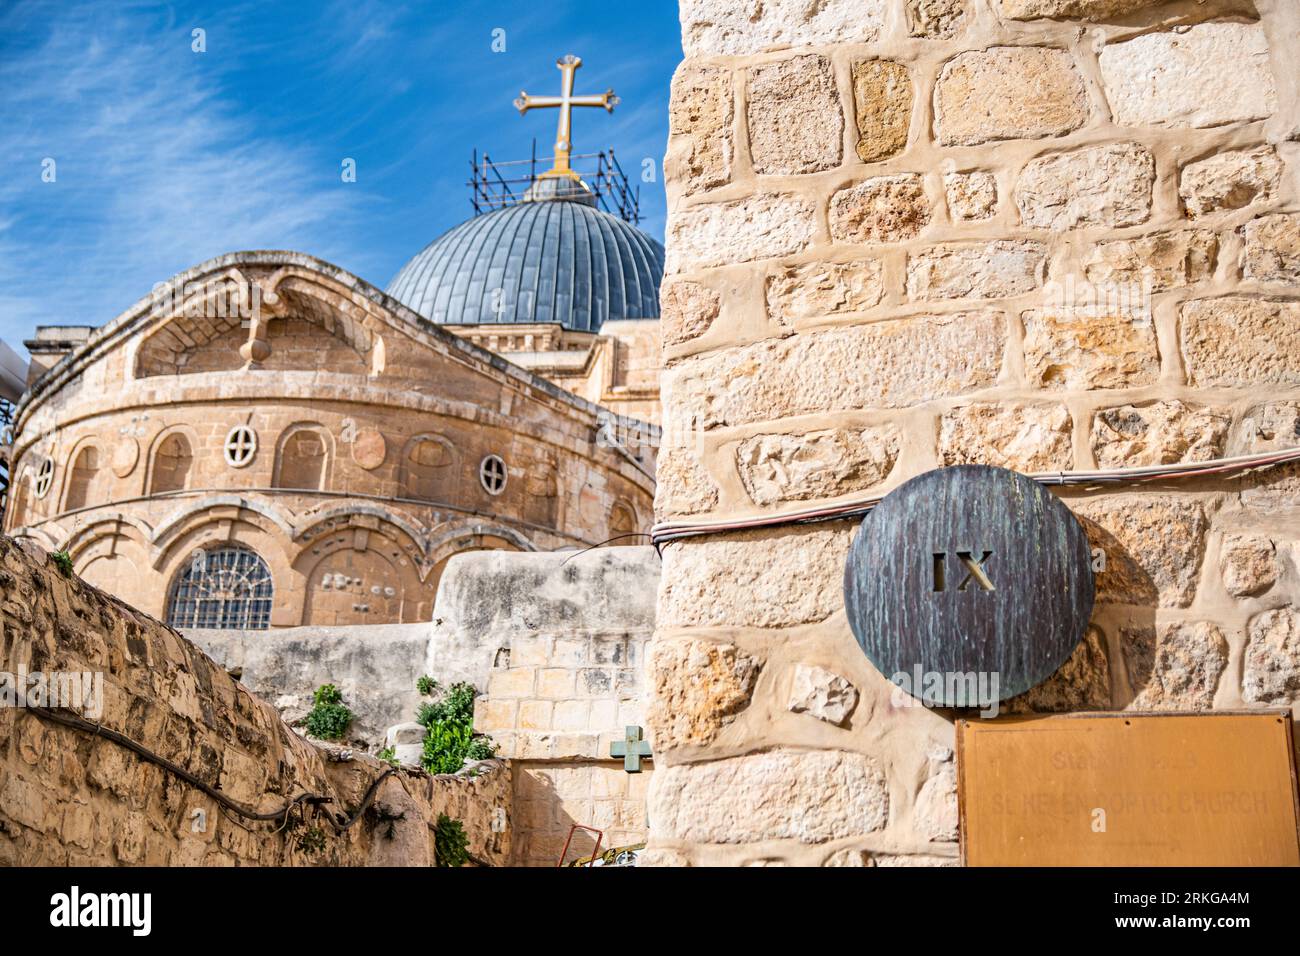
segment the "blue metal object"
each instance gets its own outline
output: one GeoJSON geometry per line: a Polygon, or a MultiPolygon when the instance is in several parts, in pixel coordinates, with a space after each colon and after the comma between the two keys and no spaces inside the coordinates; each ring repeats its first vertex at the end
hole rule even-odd
{"type": "Polygon", "coordinates": [[[611,744],[610,752],[612,757],[623,757],[625,773],[641,773],[641,758],[651,756],[650,744],[642,739],[642,727],[628,724],[625,728],[625,737],[623,741],[617,741],[611,744]]]}
{"type": "Polygon", "coordinates": [[[596,332],[607,319],[659,318],[658,288],[664,273],[664,247],[620,218],[592,207],[590,193],[570,196],[561,191],[547,194],[538,190],[534,194],[558,197],[528,200],[473,218],[450,230],[411,259],[388,284],[387,293],[435,323],[453,325],[532,323],[556,323],[570,330],[596,332]]]}

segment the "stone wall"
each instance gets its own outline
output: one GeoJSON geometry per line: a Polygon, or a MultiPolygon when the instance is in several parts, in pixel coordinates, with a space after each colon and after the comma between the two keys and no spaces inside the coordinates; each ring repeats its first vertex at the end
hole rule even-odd
{"type": "MultiPolygon", "coordinates": [[[[371,806],[355,826],[340,833],[308,809],[302,822],[277,833],[278,823],[241,820],[203,792],[110,739],[48,721],[21,707],[0,706],[0,865],[431,865],[434,861],[432,826],[443,812],[463,822],[475,858],[498,865],[512,856],[509,822],[513,789],[509,766],[493,761],[476,777],[435,777],[402,770],[382,780],[371,806]]],[[[261,700],[173,630],[60,570],[43,553],[0,537],[0,673],[102,674],[102,714],[86,714],[183,768],[243,807],[269,813],[303,792],[331,797],[328,811],[350,816],[387,766],[370,756],[326,750],[298,736],[261,700]]]]}
{"type": "MultiPolygon", "coordinates": [[[[475,729],[490,734],[514,767],[515,864],[555,866],[574,823],[604,831],[602,849],[641,843],[646,835],[645,797],[651,764],[640,774],[626,774],[621,760],[610,759],[610,744],[623,739],[625,726],[644,724],[644,649],[653,629],[660,561],[649,547],[614,547],[587,552],[526,555],[466,554],[450,566],[439,598],[437,627],[443,635],[462,634],[461,647],[472,640],[481,651],[472,659],[491,659],[485,694],[476,701],[475,729]]],[[[579,830],[569,851],[570,860],[590,853],[593,840],[579,830]]]]}
{"type": "MultiPolygon", "coordinates": [[[[670,206],[663,308],[665,430],[656,506],[659,520],[745,517],[890,488],[932,467],[977,461],[1029,472],[1191,461],[1300,444],[1299,223],[1295,161],[1300,160],[1296,5],[1266,0],[829,0],[681,1],[684,61],[674,77],[666,171],[670,206]]],[[[847,627],[842,600],[843,563],[855,527],[845,522],[695,538],[665,546],[649,718],[658,765],[650,794],[651,846],[644,863],[883,865],[954,862],[957,833],[951,714],[891,705],[889,682],[866,661],[847,627]]],[[[1093,624],[1074,657],[1046,684],[1010,704],[1013,710],[1196,709],[1288,704],[1300,695],[1299,469],[1287,468],[1240,477],[1067,494],[1106,559],[1093,624]]]]}

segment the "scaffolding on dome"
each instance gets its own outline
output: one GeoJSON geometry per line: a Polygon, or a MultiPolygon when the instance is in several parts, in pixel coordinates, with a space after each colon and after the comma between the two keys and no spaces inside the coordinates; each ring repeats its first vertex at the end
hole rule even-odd
{"type": "MultiPolygon", "coordinates": [[[[530,159],[496,162],[485,151],[480,158],[477,149],[473,153],[471,162],[472,178],[466,184],[471,190],[470,201],[476,216],[523,202],[525,192],[550,166],[545,158],[539,171],[535,138],[532,144],[532,155],[530,159]]],[[[635,226],[641,221],[639,209],[639,185],[634,191],[611,148],[604,152],[571,155],[572,168],[592,191],[597,207],[635,226]]]]}

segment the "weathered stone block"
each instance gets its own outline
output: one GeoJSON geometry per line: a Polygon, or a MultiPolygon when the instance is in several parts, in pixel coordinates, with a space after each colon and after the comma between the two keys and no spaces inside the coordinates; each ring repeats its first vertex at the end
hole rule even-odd
{"type": "Polygon", "coordinates": [[[662,339],[665,345],[676,345],[697,338],[707,332],[721,311],[721,297],[719,293],[699,283],[686,280],[669,280],[662,284],[660,291],[662,339]]]}
{"type": "Polygon", "coordinates": [[[1290,606],[1264,612],[1251,618],[1247,626],[1247,638],[1243,666],[1243,698],[1250,703],[1286,703],[1292,701],[1300,690],[1300,613],[1290,606]]]}
{"type": "Polygon", "coordinates": [[[1089,118],[1088,98],[1082,77],[1069,51],[1040,47],[997,47],[960,53],[943,66],[935,87],[935,134],[942,145],[974,145],[988,141],[1061,135],[1082,126],[1089,118]]]}
{"type": "Polygon", "coordinates": [[[1045,156],[1030,161],[1023,171],[1015,191],[1015,198],[1023,224],[1028,227],[1064,230],[1080,226],[1128,226],[1146,221],[1150,216],[1155,167],[1153,155],[1144,147],[1135,143],[1114,143],[1045,156]]]}
{"type": "Polygon", "coordinates": [[[931,754],[929,762],[930,773],[917,795],[914,807],[914,817],[917,830],[931,842],[950,842],[958,840],[959,826],[959,815],[956,770],[951,750],[945,749],[931,754]]]}
{"type": "Polygon", "coordinates": [[[1149,627],[1124,630],[1122,637],[1129,682],[1135,694],[1130,710],[1203,710],[1211,708],[1218,683],[1228,663],[1228,644],[1218,627],[1208,621],[1166,623],[1157,629],[1149,627]]]}
{"type": "Polygon", "coordinates": [[[734,844],[786,839],[812,844],[866,834],[883,828],[889,817],[889,794],[885,775],[873,759],[863,754],[839,751],[775,750],[705,763],[657,768],[650,786],[648,814],[661,838],[704,843],[734,844]]]}
{"type": "Polygon", "coordinates": [[[833,497],[879,484],[888,476],[896,461],[899,444],[899,433],[897,427],[887,425],[858,429],[833,429],[797,435],[759,435],[742,441],[736,448],[736,467],[747,492],[756,504],[767,505],[788,501],[833,497]]]}
{"type": "Polygon", "coordinates": [[[842,726],[853,712],[858,702],[858,689],[846,678],[820,667],[798,663],[794,670],[787,709],[795,713],[804,713],[837,726],[842,726]]]}
{"type": "Polygon", "coordinates": [[[1070,657],[1050,678],[1037,686],[1003,703],[1002,708],[1006,713],[1053,713],[1108,709],[1112,703],[1109,672],[1109,657],[1104,636],[1096,626],[1089,626],[1083,638],[1070,657]]]}
{"type": "Polygon", "coordinates": [[[1139,406],[1127,405],[1101,410],[1094,417],[1091,434],[1091,444],[1098,466],[1102,468],[1116,468],[1210,460],[1222,454],[1232,416],[1227,411],[1188,405],[1176,399],[1139,406]]]}
{"type": "Polygon", "coordinates": [[[946,173],[944,177],[945,192],[950,215],[954,221],[972,221],[990,218],[996,211],[998,194],[996,178],[992,173],[984,171],[946,173]]]}
{"type": "Polygon", "coordinates": [[[665,163],[666,172],[672,181],[683,185],[687,194],[723,185],[730,180],[735,153],[733,132],[734,96],[730,71],[720,68],[695,66],[687,62],[680,66],[672,80],[669,119],[670,141],[665,163]]]}
{"type": "Polygon", "coordinates": [[[716,483],[704,469],[696,454],[689,449],[676,448],[663,451],[657,462],[656,512],[661,516],[695,514],[711,510],[717,504],[719,493],[716,483]]]}
{"type": "Polygon", "coordinates": [[[1098,54],[1103,86],[1116,124],[1136,126],[1207,127],[1266,118],[1277,109],[1277,96],[1263,28],[1259,23],[1208,22],[1172,31],[1147,33],[1133,39],[1108,45],[1098,54]]]}
{"type": "Polygon", "coordinates": [[[1168,0],[998,0],[1000,15],[1008,19],[1025,20],[1044,18],[1071,18],[1085,20],[1097,20],[1121,16],[1168,2],[1168,0]]]}
{"type": "Polygon", "coordinates": [[[1097,604],[1127,604],[1148,607],[1186,607],[1193,599],[1204,550],[1203,541],[1208,521],[1199,503],[1172,496],[1105,496],[1068,502],[1083,523],[1093,548],[1101,548],[1105,554],[1105,569],[1095,575],[1097,604]]]}
{"type": "Polygon", "coordinates": [[[837,241],[857,243],[894,242],[915,238],[931,220],[932,212],[925,193],[923,177],[913,174],[902,174],[873,178],[839,190],[831,197],[829,215],[831,236],[837,241]]]}
{"type": "Polygon", "coordinates": [[[733,645],[697,640],[680,640],[661,638],[651,643],[649,669],[652,693],[646,717],[655,750],[661,752],[681,747],[706,745],[749,704],[761,664],[756,658],[744,654],[733,645]]]}
{"type": "Polygon", "coordinates": [[[788,266],[768,276],[765,285],[766,304],[769,317],[782,326],[791,327],[804,320],[844,314],[866,312],[879,303],[884,293],[882,264],[876,259],[863,259],[851,262],[817,262],[796,266],[788,266]]]}
{"type": "Polygon", "coordinates": [[[1273,586],[1278,576],[1278,557],[1275,543],[1270,539],[1260,535],[1238,534],[1226,534],[1222,541],[1219,560],[1220,571],[1225,589],[1234,597],[1249,597],[1263,593],[1273,586]]]}
{"type": "Polygon", "coordinates": [[[849,527],[743,532],[671,543],[663,548],[664,574],[660,592],[659,623],[665,627],[702,627],[717,626],[784,627],[823,620],[842,607],[842,569],[854,529],[849,527]]]}
{"type": "Polygon", "coordinates": [[[706,55],[743,55],[781,47],[819,46],[841,43],[870,43],[878,40],[885,20],[886,0],[826,0],[813,4],[800,0],[743,0],[722,4],[709,0],[682,0],[680,7],[683,51],[687,57],[706,55]]]}
{"type": "Polygon", "coordinates": [[[903,64],[886,60],[868,60],[855,63],[852,68],[853,86],[858,136],[857,155],[864,162],[876,162],[901,152],[907,144],[913,101],[913,85],[907,69],[903,64]]]}
{"type": "Polygon", "coordinates": [[[1004,314],[990,310],[937,316],[920,316],[849,328],[807,333],[685,360],[665,373],[666,392],[672,395],[678,416],[672,427],[709,428],[763,421],[814,412],[903,407],[992,385],[998,378],[1006,342],[1004,314]]]}
{"type": "Polygon", "coordinates": [[[1134,297],[1180,287],[1212,277],[1218,245],[1216,235],[1210,230],[1185,230],[1173,232],[1161,232],[1131,239],[1124,239],[1101,243],[1095,247],[1084,263],[1087,279],[1095,285],[1129,286],[1128,294],[1134,297]]]}
{"type": "Polygon", "coordinates": [[[1248,149],[1222,152],[1200,161],[1185,165],[1180,174],[1179,193],[1188,217],[1194,219],[1217,212],[1242,208],[1258,201],[1267,201],[1273,198],[1281,179],[1283,164],[1273,146],[1261,146],[1248,149]]]}
{"type": "Polygon", "coordinates": [[[1024,313],[1022,317],[1025,328],[1024,348],[1026,376],[1032,386],[1053,389],[1094,389],[1134,387],[1151,384],[1159,375],[1159,358],[1154,327],[1150,319],[1139,319],[1123,314],[1093,316],[1084,311],[1062,310],[1043,310],[1024,313]]]}
{"type": "Polygon", "coordinates": [[[1244,246],[1242,263],[1243,277],[1268,282],[1293,283],[1300,282],[1300,214],[1282,213],[1258,218],[1243,226],[1244,246]]]}
{"type": "Polygon", "coordinates": [[[963,298],[994,298],[1020,295],[1038,288],[1044,275],[1047,250],[1042,243],[1027,241],[997,240],[992,242],[927,247],[909,256],[907,270],[907,291],[909,298],[916,300],[963,298]]]}
{"type": "Polygon", "coordinates": [[[833,71],[829,60],[824,56],[806,55],[754,67],[750,70],[747,109],[750,150],[754,171],[760,174],[795,174],[812,172],[838,166],[841,160],[844,121],[833,71]]]}
{"type": "Polygon", "coordinates": [[[1068,470],[1072,464],[1071,417],[1064,406],[1021,403],[979,403],[955,408],[940,418],[938,446],[940,462],[945,466],[964,464],[987,464],[1027,473],[1054,470],[1068,470]]]}
{"type": "Polygon", "coordinates": [[[1300,384],[1300,303],[1227,296],[1213,299],[1192,300],[1183,304],[1179,325],[1180,341],[1189,384],[1196,387],[1227,387],[1252,388],[1267,384],[1292,386],[1300,384]]]}
{"type": "Polygon", "coordinates": [[[810,203],[795,196],[761,193],[741,200],[688,207],[670,215],[666,272],[670,273],[791,254],[800,251],[810,243],[815,233],[815,211],[810,203]]]}
{"type": "Polygon", "coordinates": [[[1250,453],[1290,448],[1300,446],[1300,401],[1267,403],[1251,408],[1242,419],[1236,453],[1250,453]]]}
{"type": "Polygon", "coordinates": [[[951,39],[958,35],[966,26],[968,18],[967,0],[907,0],[907,19],[910,36],[928,39],[951,39]]]}

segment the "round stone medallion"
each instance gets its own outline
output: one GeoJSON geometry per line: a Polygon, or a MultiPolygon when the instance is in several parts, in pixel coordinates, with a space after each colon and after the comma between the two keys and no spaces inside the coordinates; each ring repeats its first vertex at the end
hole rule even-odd
{"type": "Polygon", "coordinates": [[[359,466],[366,470],[372,470],[379,467],[386,458],[386,442],[382,434],[376,430],[364,430],[357,434],[352,444],[352,457],[359,466]]]}
{"type": "Polygon", "coordinates": [[[139,456],[139,445],[135,438],[128,436],[119,436],[116,440],[111,463],[112,472],[119,478],[125,478],[135,469],[139,456]]]}
{"type": "Polygon", "coordinates": [[[845,570],[845,601],[849,622],[857,641],[879,672],[928,706],[983,706],[1018,695],[1049,678],[1069,657],[1085,632],[1094,598],[1090,547],[1082,526],[1065,505],[1038,483],[1011,470],[981,465],[964,465],[928,471],[897,488],[864,518],[853,542],[845,570]]]}

